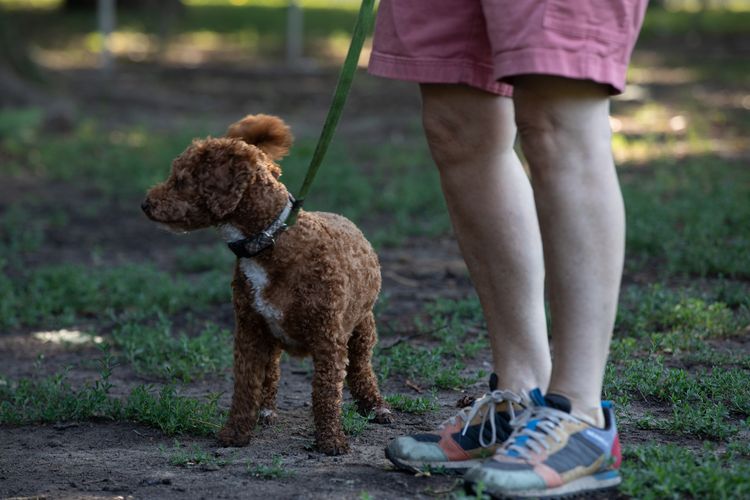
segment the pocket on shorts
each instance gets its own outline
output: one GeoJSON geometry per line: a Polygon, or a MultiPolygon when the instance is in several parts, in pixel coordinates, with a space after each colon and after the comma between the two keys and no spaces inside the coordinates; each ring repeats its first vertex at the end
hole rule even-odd
{"type": "Polygon", "coordinates": [[[579,38],[590,39],[622,43],[629,39],[632,22],[634,0],[548,0],[543,19],[543,26],[548,29],[579,38]]]}

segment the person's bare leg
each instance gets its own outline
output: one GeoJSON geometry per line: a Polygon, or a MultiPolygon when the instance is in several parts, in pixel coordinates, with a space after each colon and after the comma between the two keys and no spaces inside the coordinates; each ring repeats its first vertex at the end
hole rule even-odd
{"type": "Polygon", "coordinates": [[[482,305],[488,326],[494,370],[498,377],[499,387],[516,391],[527,390],[536,387],[546,388],[550,372],[550,359],[544,308],[544,272],[541,240],[531,187],[527,177],[513,149],[516,132],[511,99],[494,95],[460,85],[422,85],[423,123],[432,155],[439,169],[442,187],[457,239],[482,305]]]}
{"type": "Polygon", "coordinates": [[[599,426],[603,421],[600,405],[603,378],[616,311],[624,256],[625,213],[611,151],[611,135],[608,118],[609,102],[606,88],[593,82],[530,74],[515,80],[514,101],[522,148],[529,162],[534,193],[543,241],[552,319],[553,369],[548,391],[566,396],[572,401],[574,414],[591,416],[599,426]]]}

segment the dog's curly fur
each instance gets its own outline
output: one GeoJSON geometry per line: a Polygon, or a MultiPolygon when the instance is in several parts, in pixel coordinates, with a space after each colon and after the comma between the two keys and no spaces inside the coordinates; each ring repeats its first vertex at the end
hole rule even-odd
{"type": "MultiPolygon", "coordinates": [[[[344,217],[329,213],[300,211],[296,224],[279,236],[274,247],[251,259],[237,259],[232,286],[236,321],[234,353],[234,391],[228,421],[217,437],[223,445],[238,446],[247,444],[257,420],[267,424],[275,418],[280,355],[283,349],[294,355],[312,355],[314,367],[312,399],[317,447],[326,454],[338,454],[348,451],[348,443],[341,426],[340,411],[344,378],[362,414],[374,412],[375,420],[382,423],[391,422],[391,414],[379,391],[371,363],[372,350],[377,338],[373,310],[381,282],[378,259],[369,243],[356,226],[344,217]]],[[[250,115],[229,127],[227,137],[196,140],[173,163],[170,176],[148,192],[143,208],[149,218],[181,231],[231,224],[245,235],[253,235],[266,228],[278,217],[288,200],[288,191],[279,180],[281,169],[274,161],[286,155],[293,140],[290,130],[281,119],[267,115],[250,115]]]]}

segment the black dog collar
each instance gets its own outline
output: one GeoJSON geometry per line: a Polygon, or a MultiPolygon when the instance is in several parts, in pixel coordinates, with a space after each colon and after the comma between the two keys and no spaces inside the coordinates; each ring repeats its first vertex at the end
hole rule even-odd
{"type": "Polygon", "coordinates": [[[232,237],[239,238],[232,241],[227,241],[228,248],[239,258],[251,258],[256,256],[271,247],[275,245],[275,240],[278,235],[287,229],[286,221],[296,203],[293,197],[290,193],[287,203],[282,211],[274,221],[264,230],[250,237],[244,237],[234,226],[226,225],[220,227],[227,240],[232,237]]]}

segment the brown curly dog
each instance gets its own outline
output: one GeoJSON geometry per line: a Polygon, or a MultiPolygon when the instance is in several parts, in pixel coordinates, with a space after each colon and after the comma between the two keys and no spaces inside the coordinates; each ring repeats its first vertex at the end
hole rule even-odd
{"type": "Polygon", "coordinates": [[[381,284],[378,258],[358,227],[344,217],[329,213],[300,211],[296,224],[287,229],[283,224],[291,208],[291,196],[279,179],[282,169],[274,162],[287,154],[293,140],[289,128],[280,118],[266,115],[251,115],[229,127],[226,137],[197,140],[173,161],[171,173],[166,180],[150,189],[141,207],[149,218],[179,232],[218,226],[237,258],[232,285],[236,324],[234,347],[234,391],[228,420],[217,436],[224,446],[246,446],[256,422],[269,423],[276,419],[276,395],[280,372],[279,363],[282,349],[294,355],[312,355],[314,368],[312,399],[317,447],[328,455],[347,452],[348,444],[342,429],[340,415],[345,377],[360,414],[373,413],[378,423],[391,422],[391,412],[381,396],[371,364],[372,350],[377,338],[373,309],[381,284]]]}

